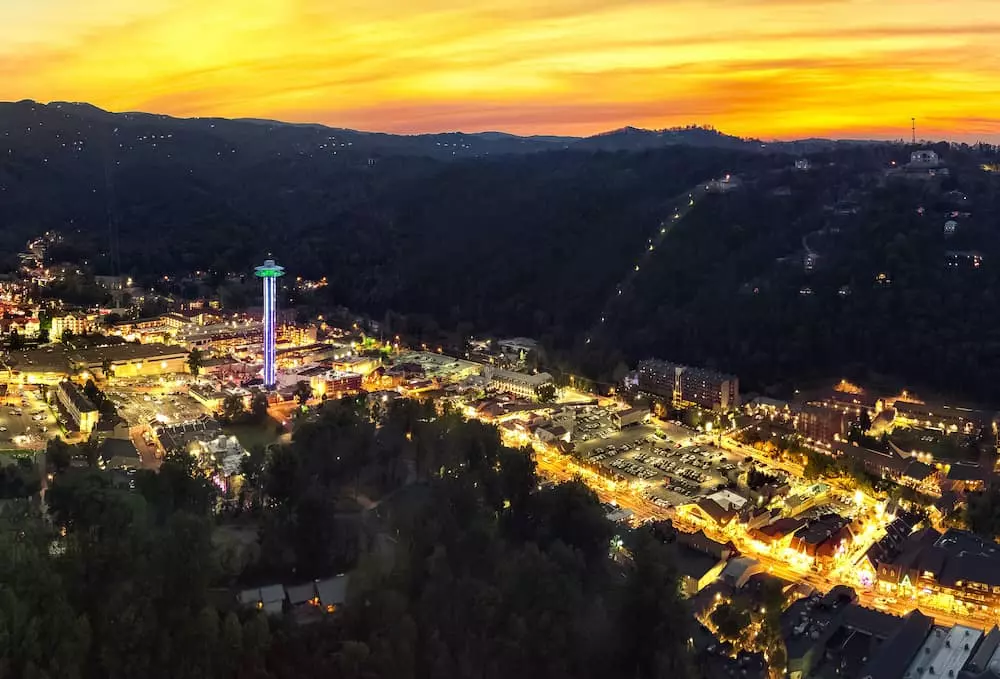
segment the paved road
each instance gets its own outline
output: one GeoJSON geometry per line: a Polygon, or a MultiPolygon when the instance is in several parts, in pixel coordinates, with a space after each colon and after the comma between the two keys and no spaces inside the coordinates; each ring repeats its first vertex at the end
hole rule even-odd
{"type": "MultiPolygon", "coordinates": [[[[984,629],[1000,622],[999,617],[934,608],[929,601],[905,598],[893,600],[873,591],[866,591],[854,581],[852,564],[882,533],[878,531],[871,532],[867,543],[853,548],[850,556],[842,560],[842,565],[831,571],[821,572],[795,567],[779,556],[758,552],[752,548],[747,537],[736,531],[721,532],[709,526],[696,525],[672,508],[661,507],[642,497],[628,484],[616,483],[576,464],[572,459],[551,451],[547,447],[535,445],[538,473],[545,478],[558,482],[580,478],[592,488],[601,500],[632,511],[637,522],[670,519],[679,530],[691,532],[701,529],[712,539],[722,542],[733,541],[741,552],[758,560],[767,572],[790,582],[806,583],[824,593],[840,583],[858,591],[859,601],[867,607],[902,616],[915,609],[934,618],[938,624],[947,625],[961,624],[984,629]]],[[[768,459],[761,462],[773,463],[768,459]]]]}

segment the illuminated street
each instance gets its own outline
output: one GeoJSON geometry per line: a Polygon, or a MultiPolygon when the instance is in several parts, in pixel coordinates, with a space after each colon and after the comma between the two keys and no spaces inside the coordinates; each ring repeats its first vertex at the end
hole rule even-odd
{"type": "MultiPolygon", "coordinates": [[[[651,521],[670,520],[679,529],[689,532],[701,530],[710,538],[721,543],[732,542],[741,553],[758,560],[766,572],[788,581],[805,583],[825,593],[837,585],[845,585],[857,591],[861,604],[900,617],[917,608],[943,625],[961,624],[985,629],[1000,621],[1000,614],[992,616],[955,610],[952,602],[945,604],[946,608],[936,605],[933,597],[911,598],[887,597],[869,589],[860,581],[856,565],[871,546],[883,536],[889,517],[883,516],[864,524],[865,530],[853,539],[848,549],[838,554],[832,567],[820,572],[813,568],[813,559],[788,548],[774,554],[767,546],[750,538],[739,524],[734,522],[721,531],[706,523],[696,523],[674,507],[662,507],[643,497],[639,491],[639,484],[615,482],[580,465],[571,457],[556,452],[549,446],[530,441],[522,435],[505,436],[505,444],[518,447],[530,444],[534,450],[538,473],[545,479],[558,482],[580,479],[593,489],[601,500],[633,512],[632,522],[637,525],[651,521]]],[[[801,467],[775,461],[755,451],[755,462],[785,471],[801,473],[801,467]]],[[[866,511],[876,514],[881,504],[859,491],[852,499],[866,511]]],[[[737,448],[741,452],[753,450],[722,436],[723,448],[737,448]]]]}

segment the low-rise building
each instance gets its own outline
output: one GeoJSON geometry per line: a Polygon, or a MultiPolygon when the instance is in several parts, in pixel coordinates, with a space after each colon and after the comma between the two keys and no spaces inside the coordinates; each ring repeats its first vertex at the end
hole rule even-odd
{"type": "Polygon", "coordinates": [[[99,448],[99,454],[108,469],[138,469],[141,465],[141,459],[138,450],[130,439],[110,437],[103,440],[99,448]]]}
{"type": "Polygon", "coordinates": [[[619,430],[629,426],[642,423],[648,420],[650,416],[650,410],[646,407],[634,407],[624,410],[615,412],[611,417],[619,430]]]}
{"type": "Polygon", "coordinates": [[[190,396],[208,410],[213,412],[217,411],[221,408],[226,396],[225,392],[219,390],[208,384],[198,384],[190,387],[188,392],[190,396]]]}
{"type": "Polygon", "coordinates": [[[990,612],[1000,604],[1000,546],[991,541],[986,541],[969,532],[951,529],[942,535],[930,527],[912,534],[896,550],[879,558],[876,575],[878,590],[894,596],[912,597],[948,609],[955,608],[969,612],[990,612]]]}
{"type": "Polygon", "coordinates": [[[495,390],[512,394],[521,398],[532,399],[537,397],[538,389],[544,385],[554,385],[552,376],[548,373],[529,374],[503,370],[498,370],[487,366],[485,373],[490,382],[490,386],[495,390]]]}
{"type": "Polygon", "coordinates": [[[96,427],[99,419],[99,410],[75,383],[65,380],[58,383],[55,390],[56,399],[61,407],[71,419],[76,427],[81,433],[88,434],[96,427]]]}
{"type": "Polygon", "coordinates": [[[995,435],[1000,421],[1000,416],[997,412],[939,403],[919,403],[910,401],[896,400],[892,405],[895,415],[894,422],[903,425],[928,427],[951,433],[975,434],[985,428],[995,435]]]}

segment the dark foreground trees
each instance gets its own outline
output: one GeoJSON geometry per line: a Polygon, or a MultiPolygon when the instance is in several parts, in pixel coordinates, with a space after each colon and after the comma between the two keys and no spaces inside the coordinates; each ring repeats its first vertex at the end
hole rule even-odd
{"type": "Polygon", "coordinates": [[[663,546],[645,534],[626,535],[623,548],[594,493],[576,482],[539,490],[531,456],[502,446],[495,429],[411,402],[391,407],[377,429],[357,403],[330,403],[299,425],[292,443],[272,450],[262,470],[254,462],[256,514],[265,526],[260,551],[273,547],[287,553],[290,562],[275,567],[273,580],[290,584],[348,569],[352,574],[348,603],[335,613],[307,626],[234,606],[213,541],[212,491],[188,459],[174,458],[159,475],[140,474],[133,489],[101,471],[70,469],[56,476],[48,495],[52,524],[24,514],[5,516],[0,538],[0,677],[302,678],[563,677],[684,677],[692,674],[686,648],[688,616],[678,596],[677,581],[663,546]],[[360,488],[382,499],[373,510],[357,513],[345,527],[339,502],[360,488]],[[339,546],[349,533],[358,553],[346,560],[339,546]]]}

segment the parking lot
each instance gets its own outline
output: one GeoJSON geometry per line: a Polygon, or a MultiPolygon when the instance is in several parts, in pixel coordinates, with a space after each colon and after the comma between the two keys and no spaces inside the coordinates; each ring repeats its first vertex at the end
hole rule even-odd
{"type": "Polygon", "coordinates": [[[574,423],[572,440],[579,445],[583,443],[605,440],[618,434],[618,428],[613,419],[611,409],[598,406],[586,406],[577,410],[574,423]]]}
{"type": "Polygon", "coordinates": [[[0,407],[0,447],[8,448],[39,449],[44,447],[48,439],[55,435],[59,430],[55,416],[49,407],[33,393],[25,393],[19,404],[0,407]]]}
{"type": "Polygon", "coordinates": [[[735,480],[739,473],[740,456],[704,443],[705,437],[682,426],[666,423],[634,425],[619,432],[608,414],[596,410],[578,414],[574,430],[576,445],[582,460],[603,468],[617,480],[645,482],[646,486],[644,492],[652,501],[662,505],[676,505],[686,503],[697,497],[709,494],[735,480]]]}
{"type": "Polygon", "coordinates": [[[147,393],[116,387],[108,390],[106,394],[118,408],[119,413],[132,426],[148,425],[151,421],[156,420],[165,423],[176,423],[189,421],[206,414],[206,410],[196,401],[186,394],[165,394],[147,393]]]}

